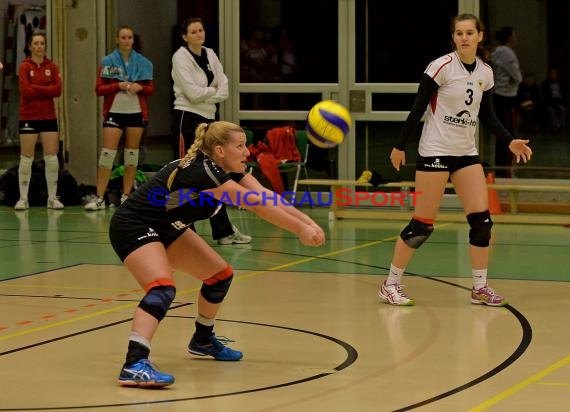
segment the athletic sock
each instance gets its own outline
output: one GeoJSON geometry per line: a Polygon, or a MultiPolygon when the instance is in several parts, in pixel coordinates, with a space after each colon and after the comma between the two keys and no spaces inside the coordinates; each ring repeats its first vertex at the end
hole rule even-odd
{"type": "Polygon", "coordinates": [[[195,324],[196,330],[194,334],[195,339],[199,345],[205,345],[210,344],[209,337],[213,334],[213,330],[215,321],[215,319],[206,318],[201,315],[197,316],[195,324]]]}
{"type": "Polygon", "coordinates": [[[473,286],[475,290],[481,289],[482,287],[486,286],[487,282],[487,269],[472,269],[473,286]]]}
{"type": "Polygon", "coordinates": [[[20,196],[21,199],[28,199],[28,195],[30,182],[32,173],[33,158],[21,155],[19,164],[18,173],[18,177],[20,196]]]}
{"type": "Polygon", "coordinates": [[[142,359],[148,359],[150,352],[150,348],[139,342],[133,340],[129,340],[128,350],[125,362],[125,366],[131,365],[137,362],[142,359]]]}
{"type": "Polygon", "coordinates": [[[406,268],[402,269],[397,267],[392,264],[391,263],[390,270],[387,280],[386,278],[386,285],[402,284],[401,283],[402,277],[404,273],[405,269],[406,268]]]}
{"type": "Polygon", "coordinates": [[[59,169],[59,162],[57,156],[53,155],[44,155],[45,167],[45,176],[47,185],[48,197],[50,199],[54,199],[57,194],[58,177],[59,169]]]}

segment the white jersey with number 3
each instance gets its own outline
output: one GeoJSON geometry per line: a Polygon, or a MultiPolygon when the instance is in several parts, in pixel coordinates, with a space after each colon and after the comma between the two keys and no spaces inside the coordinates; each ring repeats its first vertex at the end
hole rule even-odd
{"type": "Polygon", "coordinates": [[[492,88],[494,84],[492,68],[477,57],[475,68],[471,74],[464,66],[457,53],[455,52],[440,57],[429,64],[425,71],[439,86],[437,91],[432,98],[427,108],[425,120],[419,145],[419,154],[424,157],[437,156],[461,156],[478,154],[475,142],[475,134],[480,106],[483,92],[492,88]]]}

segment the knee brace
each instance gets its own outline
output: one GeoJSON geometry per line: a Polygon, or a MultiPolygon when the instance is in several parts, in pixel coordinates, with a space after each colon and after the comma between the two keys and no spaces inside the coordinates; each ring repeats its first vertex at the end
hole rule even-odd
{"type": "Polygon", "coordinates": [[[211,303],[217,304],[222,302],[227,294],[233,279],[233,269],[230,264],[225,269],[211,277],[204,280],[201,289],[201,293],[205,300],[211,303]]]}
{"type": "Polygon", "coordinates": [[[46,155],[44,156],[45,168],[46,172],[58,173],[59,169],[59,163],[58,159],[56,155],[46,155]]]}
{"type": "Polygon", "coordinates": [[[409,224],[403,229],[400,235],[401,239],[411,248],[416,249],[420,247],[429,237],[432,233],[434,229],[432,220],[425,219],[419,220],[414,216],[411,220],[409,224]]]}
{"type": "Polygon", "coordinates": [[[145,287],[146,294],[139,304],[139,308],[140,308],[155,318],[160,321],[164,318],[168,310],[176,295],[176,289],[172,279],[162,278],[152,282],[145,287]]]}
{"type": "Polygon", "coordinates": [[[491,229],[493,225],[490,214],[488,210],[487,211],[472,213],[467,215],[467,219],[470,226],[469,237],[469,243],[474,246],[481,247],[488,247],[491,236],[491,229]]]}
{"type": "Polygon", "coordinates": [[[108,149],[103,147],[101,151],[101,152],[98,165],[100,168],[107,169],[111,170],[113,168],[114,160],[116,156],[117,152],[117,150],[112,149],[108,149]]]}
{"type": "Polygon", "coordinates": [[[124,166],[127,167],[134,167],[138,166],[139,153],[139,149],[133,149],[125,148],[124,151],[124,166]]]}

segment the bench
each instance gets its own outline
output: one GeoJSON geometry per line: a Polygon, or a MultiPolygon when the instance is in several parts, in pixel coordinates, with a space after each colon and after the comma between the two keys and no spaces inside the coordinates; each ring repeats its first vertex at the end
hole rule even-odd
{"type": "MultiPolygon", "coordinates": [[[[353,180],[344,179],[301,179],[297,184],[307,186],[330,186],[332,197],[328,216],[330,220],[346,218],[383,218],[393,220],[406,220],[410,218],[410,210],[402,210],[398,212],[381,210],[381,208],[352,210],[340,207],[338,203],[337,190],[343,188],[356,188],[360,187],[367,188],[375,187],[379,192],[383,189],[394,189],[409,193],[411,188],[415,188],[415,182],[411,181],[392,182],[384,183],[374,186],[369,183],[359,183],[353,180]]],[[[519,193],[527,191],[536,192],[570,192],[570,185],[552,185],[505,183],[493,183],[488,185],[489,189],[509,192],[509,198],[510,214],[493,215],[494,222],[513,223],[560,224],[567,224],[570,220],[567,216],[541,215],[536,214],[528,215],[518,215],[518,201],[519,193]]],[[[437,220],[444,221],[465,222],[464,214],[440,213],[437,220]]],[[[453,188],[452,184],[448,183],[445,188],[453,188]]]]}

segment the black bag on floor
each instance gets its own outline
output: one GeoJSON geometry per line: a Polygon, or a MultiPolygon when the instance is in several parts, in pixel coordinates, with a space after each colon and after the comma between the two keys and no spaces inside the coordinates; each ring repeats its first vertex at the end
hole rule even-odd
{"type": "MultiPolygon", "coordinates": [[[[45,179],[45,165],[43,160],[32,163],[32,172],[28,194],[29,206],[46,206],[48,197],[46,180],[45,179]]],[[[18,174],[18,164],[7,170],[0,178],[0,203],[9,206],[14,206],[20,197],[19,191],[18,174]]],[[[64,169],[60,169],[58,177],[58,185],[57,194],[64,205],[68,206],[79,205],[81,201],[79,194],[77,182],[70,173],[70,172],[64,169]]]]}

